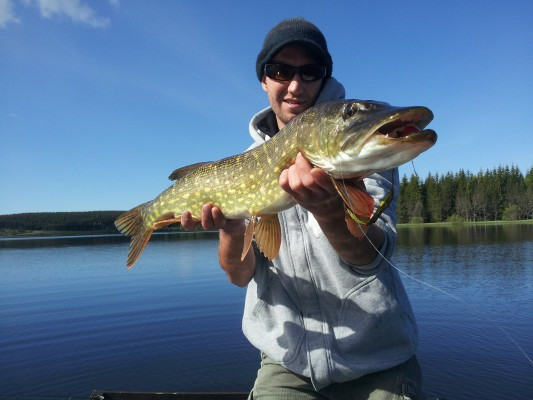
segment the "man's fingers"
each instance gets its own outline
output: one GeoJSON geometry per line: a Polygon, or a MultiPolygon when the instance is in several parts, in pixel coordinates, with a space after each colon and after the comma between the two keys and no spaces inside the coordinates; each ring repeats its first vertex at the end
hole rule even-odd
{"type": "Polygon", "coordinates": [[[288,180],[288,169],[286,169],[281,172],[278,183],[283,190],[287,192],[291,189],[290,188],[288,180]]]}
{"type": "Polygon", "coordinates": [[[322,170],[313,166],[301,153],[298,153],[295,163],[297,170],[303,185],[310,190],[321,195],[325,191],[330,193],[333,188],[328,174],[322,170]]]}
{"type": "Polygon", "coordinates": [[[324,197],[332,194],[335,190],[331,183],[329,176],[323,171],[312,166],[306,158],[299,153],[294,164],[282,172],[279,181],[281,188],[291,195],[297,200],[302,201],[308,201],[312,199],[318,200],[324,197]]]}
{"type": "Polygon", "coordinates": [[[188,211],[183,212],[181,218],[181,224],[185,229],[190,231],[196,229],[199,224],[201,225],[204,230],[223,229],[230,231],[238,229],[244,224],[244,219],[226,219],[221,209],[208,203],[202,207],[200,221],[195,221],[192,217],[191,213],[188,211]]]}
{"type": "Polygon", "coordinates": [[[197,227],[198,223],[198,222],[193,220],[191,213],[188,211],[186,211],[182,213],[181,220],[181,224],[185,229],[189,231],[193,230],[197,227]]]}
{"type": "Polygon", "coordinates": [[[214,228],[215,224],[212,214],[212,210],[213,206],[210,204],[205,204],[202,208],[201,219],[201,223],[204,230],[209,230],[214,228]]]}
{"type": "Polygon", "coordinates": [[[313,168],[310,172],[310,174],[318,185],[324,190],[329,193],[332,194],[332,193],[336,193],[336,190],[331,180],[331,177],[324,171],[318,168],[313,168]]]}
{"type": "Polygon", "coordinates": [[[296,165],[291,165],[288,169],[288,180],[289,186],[293,192],[300,193],[305,187],[303,184],[299,171],[296,165]]]}
{"type": "Polygon", "coordinates": [[[214,227],[218,229],[223,229],[226,224],[226,220],[221,210],[217,207],[212,207],[211,212],[212,220],[213,218],[214,227]]]}

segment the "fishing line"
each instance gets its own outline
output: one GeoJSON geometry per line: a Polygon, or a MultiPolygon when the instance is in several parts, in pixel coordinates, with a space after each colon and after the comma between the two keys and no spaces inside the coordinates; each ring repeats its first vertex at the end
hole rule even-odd
{"type": "MultiPolygon", "coordinates": [[[[472,305],[469,304],[464,300],[442,289],[418,279],[397,267],[388,259],[387,259],[373,243],[367,235],[361,225],[357,223],[358,228],[360,229],[364,236],[379,255],[394,269],[416,282],[438,291],[458,301],[464,305],[478,318],[484,319],[500,330],[516,347],[531,365],[533,368],[533,361],[523,349],[509,333],[498,323],[494,320],[484,315],[472,305]]],[[[344,179],[341,177],[342,184],[347,192],[347,190],[344,179]]],[[[351,201],[348,196],[348,201],[351,202],[351,201]]],[[[353,209],[353,208],[350,203],[350,208],[353,209]]],[[[340,167],[341,171],[342,167],[340,167]]],[[[414,162],[413,167],[414,169],[414,162]]]]}
{"type": "Polygon", "coordinates": [[[418,175],[414,164],[414,160],[411,160],[411,162],[415,176],[418,178],[418,175]]]}

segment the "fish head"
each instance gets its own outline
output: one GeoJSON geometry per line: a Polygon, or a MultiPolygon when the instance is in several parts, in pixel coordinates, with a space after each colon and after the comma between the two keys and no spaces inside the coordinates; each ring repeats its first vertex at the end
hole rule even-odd
{"type": "Polygon", "coordinates": [[[390,169],[410,161],[435,144],[438,135],[432,130],[425,128],[433,118],[433,114],[428,108],[420,106],[412,107],[395,107],[383,102],[354,100],[332,100],[311,108],[301,115],[299,125],[305,127],[312,132],[298,131],[298,143],[301,151],[312,164],[326,171],[335,178],[356,178],[361,179],[374,173],[390,169]]]}

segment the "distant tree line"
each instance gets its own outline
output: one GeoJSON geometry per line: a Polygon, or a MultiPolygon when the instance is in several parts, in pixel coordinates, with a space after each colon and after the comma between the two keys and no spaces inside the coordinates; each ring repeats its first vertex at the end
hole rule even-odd
{"type": "Polygon", "coordinates": [[[0,215],[0,230],[11,231],[44,231],[89,232],[116,233],[117,231],[114,225],[114,221],[123,211],[89,211],[87,212],[52,212],[24,213],[4,215],[0,215]]]}
{"type": "MultiPolygon", "coordinates": [[[[0,215],[0,235],[6,235],[21,234],[36,231],[49,232],[104,233],[119,233],[114,223],[117,217],[125,211],[87,211],[85,212],[41,212],[0,215]]],[[[177,225],[172,225],[161,230],[166,231],[182,230],[181,226],[177,225]]]]}
{"type": "Polygon", "coordinates": [[[400,192],[397,207],[399,223],[420,222],[516,220],[533,218],[533,167],[524,176],[517,167],[510,167],[506,166],[480,172],[476,174],[462,170],[456,173],[449,172],[445,175],[429,174],[423,182],[417,175],[413,175],[408,179],[404,174],[400,184],[400,192]]]}

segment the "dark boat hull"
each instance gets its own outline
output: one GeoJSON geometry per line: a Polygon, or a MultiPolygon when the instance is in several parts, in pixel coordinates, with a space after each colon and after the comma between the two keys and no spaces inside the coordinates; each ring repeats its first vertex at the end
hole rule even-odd
{"type": "Polygon", "coordinates": [[[188,392],[160,392],[127,392],[105,391],[94,390],[87,400],[244,400],[248,398],[248,393],[244,392],[207,392],[203,393],[197,392],[192,393],[188,392]]]}

